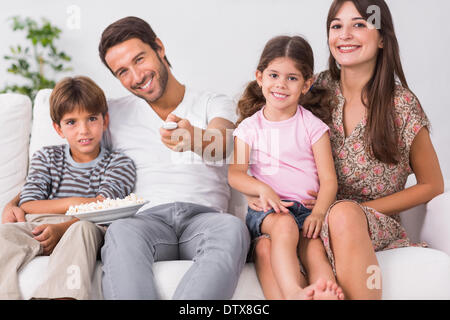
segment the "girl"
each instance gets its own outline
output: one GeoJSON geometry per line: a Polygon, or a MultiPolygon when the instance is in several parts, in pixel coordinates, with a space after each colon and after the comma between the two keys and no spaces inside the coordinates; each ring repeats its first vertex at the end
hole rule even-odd
{"type": "MultiPolygon", "coordinates": [[[[314,85],[322,85],[336,93],[338,99],[332,103],[332,122],[330,136],[338,179],[337,201],[328,211],[321,235],[329,259],[347,298],[352,299],[381,299],[382,286],[367,286],[368,270],[378,266],[376,251],[412,245],[399,221],[399,212],[429,201],[444,191],[443,179],[438,160],[429,135],[430,124],[417,98],[409,89],[401,64],[398,45],[389,8],[383,0],[335,0],[331,6],[327,20],[328,42],[330,51],[329,70],[319,75],[314,85]],[[418,180],[416,185],[405,189],[406,179],[413,172],[418,180]],[[374,7],[379,16],[372,16],[374,7]]],[[[310,207],[315,204],[313,200],[305,200],[305,206],[310,207]]],[[[266,249],[262,246],[255,250],[263,253],[266,249]]]]}
{"type": "Polygon", "coordinates": [[[257,254],[255,260],[256,270],[266,298],[271,299],[343,299],[342,291],[335,282],[335,278],[321,242],[318,238],[325,212],[335,199],[337,184],[328,133],[329,127],[317,117],[326,121],[329,116],[327,109],[320,106],[329,100],[328,92],[317,87],[310,91],[312,81],[314,61],[312,49],[302,37],[279,36],[269,41],[264,48],[256,73],[256,80],[249,84],[238,104],[239,125],[234,134],[235,138],[234,163],[229,166],[229,182],[232,187],[249,196],[258,196],[261,201],[260,207],[255,210],[249,209],[246,220],[253,239],[270,242],[270,257],[262,260],[257,254]],[[297,254],[297,246],[300,240],[301,248],[308,247],[314,252],[319,271],[315,276],[314,283],[307,287],[307,281],[300,271],[300,266],[297,254]],[[312,198],[305,192],[311,189],[318,191],[317,203],[312,212],[301,204],[303,200],[312,198]],[[247,175],[249,165],[252,176],[247,175]]]}

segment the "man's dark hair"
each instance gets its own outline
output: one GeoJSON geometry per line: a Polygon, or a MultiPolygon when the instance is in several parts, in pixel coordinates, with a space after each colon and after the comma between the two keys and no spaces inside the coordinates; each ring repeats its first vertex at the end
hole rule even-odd
{"type": "MultiPolygon", "coordinates": [[[[99,46],[99,54],[102,61],[114,75],[114,73],[108,65],[105,59],[106,54],[109,49],[114,46],[132,38],[136,38],[149,45],[155,52],[161,48],[155,41],[157,37],[155,33],[147,22],[137,17],[130,16],[121,19],[111,24],[103,31],[99,46]]],[[[164,59],[171,68],[171,66],[166,56],[164,56],[164,59]]]]}

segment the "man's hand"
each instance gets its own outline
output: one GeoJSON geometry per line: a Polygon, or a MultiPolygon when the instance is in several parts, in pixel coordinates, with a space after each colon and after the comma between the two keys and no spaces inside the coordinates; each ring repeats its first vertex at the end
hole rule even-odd
{"type": "MultiPolygon", "coordinates": [[[[170,149],[176,152],[194,151],[194,128],[191,124],[188,119],[182,119],[178,117],[173,114],[169,114],[166,120],[168,122],[176,122],[178,127],[173,130],[168,130],[161,127],[160,129],[161,141],[170,149]]],[[[202,137],[200,134],[200,140],[202,137]]],[[[200,146],[202,145],[200,142],[200,146]]]]}
{"type": "Polygon", "coordinates": [[[19,207],[15,205],[13,205],[9,203],[5,207],[2,214],[2,224],[8,223],[25,222],[25,212],[19,207]]]}
{"type": "Polygon", "coordinates": [[[43,224],[36,227],[31,231],[35,235],[34,239],[40,242],[40,243],[43,248],[43,255],[50,255],[54,249],[65,232],[71,224],[66,223],[52,224],[43,224]]]}

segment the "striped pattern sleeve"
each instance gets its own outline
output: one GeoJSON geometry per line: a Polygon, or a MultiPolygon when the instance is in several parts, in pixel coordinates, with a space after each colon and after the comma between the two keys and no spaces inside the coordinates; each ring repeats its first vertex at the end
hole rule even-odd
{"type": "Polygon", "coordinates": [[[50,164],[51,162],[44,148],[35,152],[31,160],[30,165],[29,172],[27,177],[26,182],[21,191],[20,195],[19,206],[26,202],[30,201],[39,200],[43,200],[48,199],[51,192],[52,178],[50,169],[50,164]]]}
{"type": "Polygon", "coordinates": [[[132,160],[128,157],[121,153],[116,151],[111,153],[110,160],[106,167],[98,189],[97,195],[102,195],[103,197],[112,199],[119,198],[123,198],[130,194],[134,189],[136,178],[136,169],[132,160]]]}

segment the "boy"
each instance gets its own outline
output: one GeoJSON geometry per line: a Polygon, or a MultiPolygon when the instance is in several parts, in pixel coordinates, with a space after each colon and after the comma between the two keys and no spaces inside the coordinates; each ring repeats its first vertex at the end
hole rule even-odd
{"type": "Polygon", "coordinates": [[[107,129],[109,119],[106,99],[102,90],[89,78],[81,77],[65,78],[56,85],[50,97],[50,112],[54,128],[61,137],[66,139],[69,144],[44,147],[33,155],[27,180],[20,194],[19,206],[26,212],[26,222],[4,224],[0,226],[0,299],[21,299],[17,274],[19,268],[38,255],[50,255],[48,270],[48,277],[33,294],[33,298],[59,298],[88,299],[92,276],[96,263],[97,254],[103,240],[104,230],[90,222],[82,221],[64,214],[71,205],[93,202],[107,198],[123,198],[133,191],[135,180],[135,167],[131,159],[120,153],[110,151],[101,146],[103,132],[107,129]]]}

